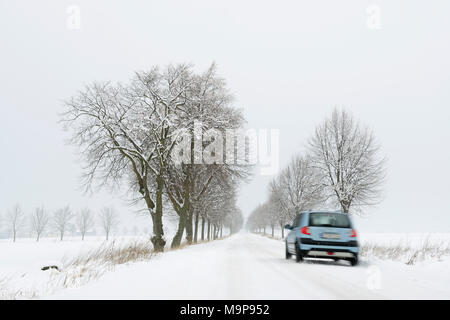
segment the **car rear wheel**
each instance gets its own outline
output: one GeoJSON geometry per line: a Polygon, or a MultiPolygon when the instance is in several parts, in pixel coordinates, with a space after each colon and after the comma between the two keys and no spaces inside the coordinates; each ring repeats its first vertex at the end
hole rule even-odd
{"type": "Polygon", "coordinates": [[[293,254],[289,253],[288,248],[287,241],[285,244],[285,257],[286,259],[290,259],[292,255],[293,254]]]}
{"type": "Polygon", "coordinates": [[[300,262],[303,261],[303,256],[302,254],[299,246],[297,242],[295,248],[296,258],[296,262],[300,262]]]}
{"type": "Polygon", "coordinates": [[[350,262],[352,266],[356,266],[358,263],[358,257],[356,256],[353,258],[349,259],[350,262]]]}

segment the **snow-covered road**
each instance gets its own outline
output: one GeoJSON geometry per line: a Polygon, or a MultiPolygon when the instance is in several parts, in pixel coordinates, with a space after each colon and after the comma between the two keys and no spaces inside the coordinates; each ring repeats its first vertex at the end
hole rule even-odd
{"type": "MultiPolygon", "coordinates": [[[[229,238],[164,253],[147,262],[142,262],[120,267],[96,281],[81,287],[62,290],[46,298],[55,299],[369,299],[402,298],[450,298],[450,289],[448,284],[435,287],[437,283],[449,280],[448,275],[440,279],[419,279],[429,274],[429,270],[421,268],[409,274],[403,264],[384,262],[379,265],[363,261],[356,267],[351,267],[345,262],[337,262],[322,260],[311,260],[297,264],[294,259],[284,260],[284,242],[252,234],[240,233],[229,238]]],[[[432,273],[447,270],[448,262],[433,268],[432,273]]]]}

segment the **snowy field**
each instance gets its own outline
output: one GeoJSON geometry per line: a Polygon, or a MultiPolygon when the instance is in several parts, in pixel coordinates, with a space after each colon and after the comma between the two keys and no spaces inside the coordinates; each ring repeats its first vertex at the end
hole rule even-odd
{"type": "MultiPolygon", "coordinates": [[[[148,240],[148,237],[140,236],[118,237],[106,242],[104,236],[97,237],[88,237],[82,242],[79,237],[68,237],[61,241],[54,238],[43,238],[38,242],[33,239],[19,239],[14,243],[10,240],[0,239],[0,299],[36,297],[59,288],[61,284],[55,283],[60,281],[66,274],[76,272],[76,270],[64,268],[64,265],[69,263],[73,258],[86,256],[91,252],[95,251],[99,248],[109,248],[112,246],[121,246],[138,241],[145,244],[148,240]],[[59,272],[55,270],[42,271],[43,266],[56,266],[63,270],[63,272],[59,272]]],[[[104,269],[108,269],[103,266],[96,266],[95,270],[97,273],[99,268],[104,269]]]]}
{"type": "MultiPolygon", "coordinates": [[[[75,265],[68,263],[72,258],[89,256],[89,252],[100,247],[111,249],[111,241],[107,246],[101,238],[88,239],[83,242],[73,239],[62,242],[46,239],[39,243],[22,239],[16,243],[0,241],[0,294],[2,298],[89,299],[353,299],[415,299],[450,299],[450,256],[446,254],[438,256],[425,256],[408,265],[410,251],[402,251],[396,257],[363,256],[358,267],[350,267],[347,263],[322,260],[309,260],[299,264],[292,260],[284,260],[284,241],[246,233],[240,233],[229,238],[192,246],[162,254],[147,256],[134,262],[122,263],[112,266],[93,259],[90,263],[75,265]],[[41,266],[52,263],[61,267],[61,271],[54,270],[40,271],[41,266]]],[[[382,248],[423,248],[424,243],[431,247],[450,243],[450,234],[362,234],[362,246],[375,244],[382,248]]],[[[121,238],[114,241],[116,247],[135,242],[144,243],[147,239],[121,238]]]]}
{"type": "MultiPolygon", "coordinates": [[[[82,254],[105,243],[105,236],[88,237],[82,242],[79,237],[68,237],[61,241],[55,238],[43,238],[37,243],[35,239],[29,238],[23,239],[19,239],[14,243],[9,239],[4,239],[0,240],[0,275],[5,276],[10,276],[16,274],[23,274],[41,268],[41,266],[52,262],[61,262],[66,259],[82,254]]],[[[133,237],[119,237],[109,241],[123,242],[131,241],[137,239],[143,239],[148,237],[139,236],[133,237]]]]}

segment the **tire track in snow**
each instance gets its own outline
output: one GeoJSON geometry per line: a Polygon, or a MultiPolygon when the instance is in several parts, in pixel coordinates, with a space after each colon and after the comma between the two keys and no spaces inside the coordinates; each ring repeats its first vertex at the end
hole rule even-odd
{"type": "MultiPolygon", "coordinates": [[[[299,299],[303,298],[310,299],[385,299],[385,297],[353,283],[336,277],[333,273],[340,268],[349,268],[349,271],[359,275],[364,268],[358,267],[349,267],[337,264],[333,262],[328,265],[306,261],[297,264],[294,260],[285,260],[283,256],[284,254],[284,243],[254,235],[243,235],[242,238],[248,248],[248,252],[257,260],[263,263],[264,267],[271,272],[267,271],[267,276],[283,278],[287,281],[286,285],[280,285],[272,290],[283,289],[292,294],[291,299],[299,299]]],[[[278,283],[283,284],[280,278],[278,283]]]]}

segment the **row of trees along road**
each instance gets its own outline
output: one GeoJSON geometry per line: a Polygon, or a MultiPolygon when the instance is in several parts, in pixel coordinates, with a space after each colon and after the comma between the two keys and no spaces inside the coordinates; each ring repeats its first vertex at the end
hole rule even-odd
{"type": "Polygon", "coordinates": [[[89,85],[65,103],[66,109],[62,117],[65,128],[72,133],[71,143],[77,146],[85,161],[84,172],[84,184],[87,191],[103,186],[120,187],[124,182],[128,183],[133,200],[144,205],[146,212],[151,216],[153,227],[152,243],[156,251],[163,251],[166,244],[163,228],[163,214],[169,203],[178,216],[178,228],[170,247],[179,247],[184,233],[189,244],[197,241],[200,227],[202,236],[205,228],[221,230],[224,225],[235,232],[243,220],[236,204],[236,191],[239,181],[248,177],[248,167],[239,166],[232,163],[198,164],[193,161],[195,154],[193,141],[190,150],[191,162],[178,164],[173,158],[173,150],[179,142],[179,133],[181,128],[194,135],[194,123],[201,123],[203,131],[213,128],[222,132],[228,129],[240,129],[244,123],[242,112],[233,106],[233,97],[228,91],[224,79],[218,77],[214,63],[205,73],[197,74],[190,65],[182,64],[163,68],[155,67],[148,71],[137,72],[128,84],[95,83],[89,85]]]}
{"type": "Polygon", "coordinates": [[[353,116],[345,110],[335,109],[330,117],[317,126],[314,133],[307,142],[307,151],[304,155],[296,154],[290,162],[270,184],[269,189],[269,199],[264,203],[257,206],[252,212],[247,222],[247,228],[252,231],[266,232],[266,227],[270,227],[273,237],[275,226],[280,226],[284,238],[284,225],[292,221],[296,213],[306,210],[336,207],[346,213],[361,213],[364,207],[377,204],[382,198],[382,188],[386,175],[385,165],[387,161],[380,154],[380,146],[373,133],[369,128],[354,120],[353,116]]]}
{"type": "Polygon", "coordinates": [[[61,242],[66,234],[73,226],[80,234],[83,241],[86,234],[91,231],[98,224],[105,233],[107,241],[112,230],[118,225],[119,221],[117,212],[111,207],[103,207],[98,214],[94,214],[89,208],[82,208],[79,212],[75,213],[67,206],[58,209],[51,213],[42,206],[35,208],[32,212],[27,213],[17,204],[4,215],[4,217],[0,217],[0,223],[11,235],[15,243],[18,234],[26,229],[36,237],[36,241],[40,240],[41,236],[49,232],[57,234],[61,242]]]}

